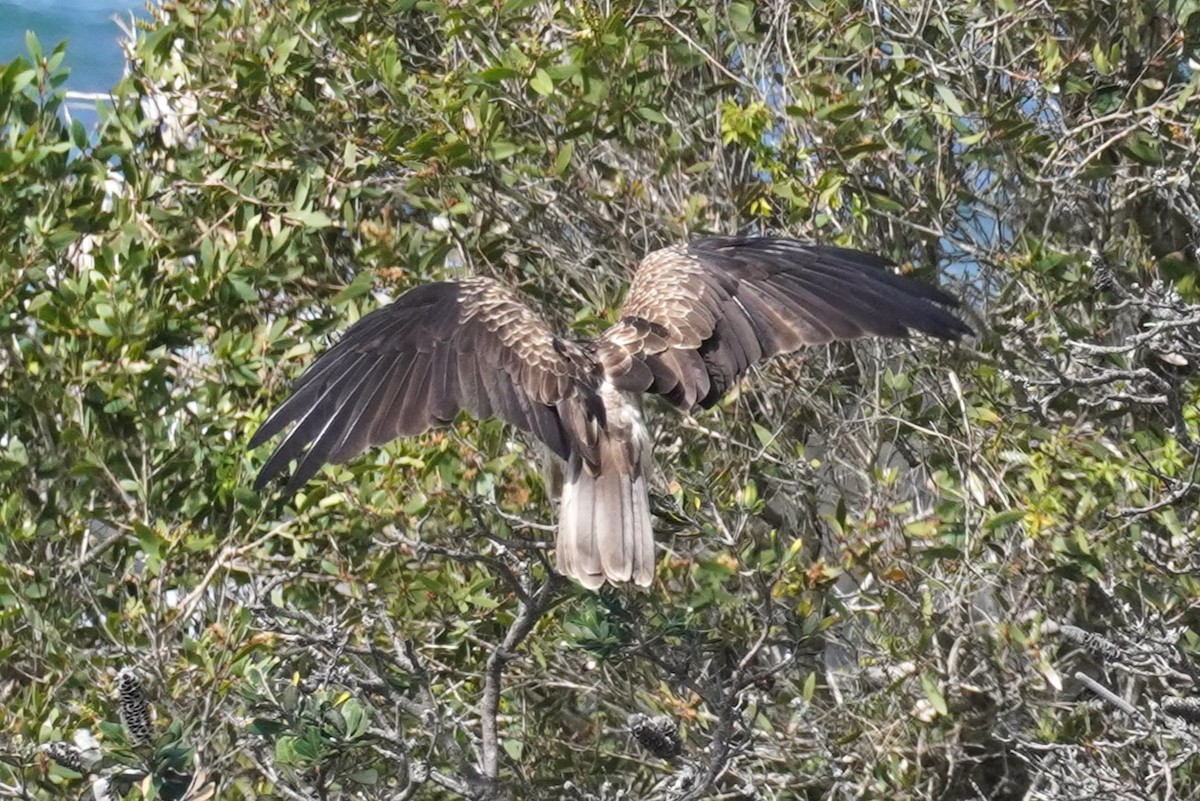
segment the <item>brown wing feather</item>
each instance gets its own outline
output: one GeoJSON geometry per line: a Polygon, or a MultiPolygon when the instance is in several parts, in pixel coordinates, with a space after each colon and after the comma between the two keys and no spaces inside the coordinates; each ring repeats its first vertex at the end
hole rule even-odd
{"type": "Polygon", "coordinates": [[[607,375],[621,390],[657,392],[679,407],[711,406],[755,361],[807,345],[868,336],[903,337],[914,331],[953,341],[970,332],[970,327],[947,309],[958,304],[941,290],[894,275],[885,259],[862,252],[811,244],[792,239],[712,237],[647,254],[638,269],[620,313],[620,320],[603,335],[595,352],[607,375]]]}
{"type": "Polygon", "coordinates": [[[270,415],[249,442],[253,448],[294,424],[260,472],[256,488],[283,472],[293,459],[300,460],[288,483],[289,491],[301,486],[326,462],[342,462],[376,445],[453,420],[460,410],[482,417],[495,415],[535,435],[564,459],[577,450],[587,461],[595,461],[596,436],[591,423],[595,406],[591,364],[579,347],[559,339],[512,291],[490,279],[472,278],[457,282],[441,282],[421,286],[359,320],[294,383],[291,396],[270,415]]]}

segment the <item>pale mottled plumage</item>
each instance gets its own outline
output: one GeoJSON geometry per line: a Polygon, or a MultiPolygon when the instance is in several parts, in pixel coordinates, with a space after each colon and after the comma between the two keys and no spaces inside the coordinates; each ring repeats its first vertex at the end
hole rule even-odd
{"type": "Polygon", "coordinates": [[[903,337],[914,331],[953,341],[971,330],[946,308],[955,302],[937,289],[893,275],[885,260],[865,253],[786,239],[710,237],[652,252],[642,260],[616,322],[598,340],[582,342],[559,337],[509,289],[488,278],[474,278],[419,286],[356,322],[336,344],[316,359],[250,441],[253,448],[295,423],[259,474],[257,488],[298,460],[287,489],[303,485],[324,463],[344,461],[370,447],[453,420],[461,410],[478,417],[496,416],[535,436],[567,463],[557,543],[558,569],[590,588],[626,581],[648,586],[655,568],[647,482],[650,445],[635,394],[650,392],[683,409],[712,406],[754,362],[807,345],[868,336],[903,337]]]}

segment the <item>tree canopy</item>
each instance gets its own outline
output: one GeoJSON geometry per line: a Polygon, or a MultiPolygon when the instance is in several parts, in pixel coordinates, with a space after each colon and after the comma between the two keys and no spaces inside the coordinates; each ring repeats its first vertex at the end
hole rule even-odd
{"type": "Polygon", "coordinates": [[[408,0],[353,3],[166,1],[127,41],[128,68],[91,132],[65,118],[63,52],[37,43],[0,72],[0,797],[22,798],[562,798],[1195,798],[1200,791],[1200,547],[1197,470],[1200,376],[1200,6],[1195,1],[1038,3],[597,2],[408,0]],[[497,276],[534,298],[561,330],[594,333],[609,321],[640,255],[693,233],[779,233],[872,251],[962,299],[977,336],[957,348],[919,340],[813,349],[769,363],[713,410],[686,416],[649,406],[659,463],[652,501],[660,550],[653,587],[585,592],[548,569],[553,511],[532,444],[498,423],[466,420],[324,471],[291,499],[249,488],[268,453],[246,443],[300,369],[350,322],[415,284],[464,273],[497,276]]]}

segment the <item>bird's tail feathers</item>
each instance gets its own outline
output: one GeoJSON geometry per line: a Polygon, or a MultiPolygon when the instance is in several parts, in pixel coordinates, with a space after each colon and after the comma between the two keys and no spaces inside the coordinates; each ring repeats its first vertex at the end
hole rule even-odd
{"type": "Polygon", "coordinates": [[[563,488],[556,548],[558,570],[590,589],[597,589],[607,581],[613,583],[633,582],[640,586],[650,586],[654,572],[654,545],[643,446],[638,442],[619,442],[603,436],[600,446],[600,467],[595,472],[576,455],[571,456],[563,488]]]}

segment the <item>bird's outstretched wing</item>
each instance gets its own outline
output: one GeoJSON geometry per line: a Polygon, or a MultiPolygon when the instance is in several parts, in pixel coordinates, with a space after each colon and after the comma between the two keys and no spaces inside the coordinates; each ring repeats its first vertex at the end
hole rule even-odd
{"type": "Polygon", "coordinates": [[[597,402],[587,374],[591,364],[573,343],[562,340],[509,289],[485,277],[422,285],[360,319],[296,381],[289,398],[270,415],[251,439],[253,448],[295,423],[257,476],[256,489],[281,473],[294,458],[300,460],[286,487],[290,492],[303,484],[325,463],[345,461],[370,447],[453,420],[461,410],[481,418],[496,416],[537,437],[564,459],[577,450],[585,460],[595,459],[597,402]]]}
{"type": "Polygon", "coordinates": [[[781,238],[711,237],[649,253],[641,262],[620,312],[620,320],[603,334],[596,353],[610,379],[623,390],[656,392],[680,408],[711,407],[752,364],[771,355],[793,351],[804,345],[870,336],[905,337],[912,331],[954,341],[972,330],[948,309],[958,303],[937,289],[893,274],[887,260],[857,251],[781,238]]]}

